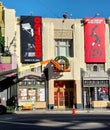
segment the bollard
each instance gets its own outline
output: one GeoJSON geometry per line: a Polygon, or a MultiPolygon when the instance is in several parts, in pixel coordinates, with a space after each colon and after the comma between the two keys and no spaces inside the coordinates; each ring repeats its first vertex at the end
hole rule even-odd
{"type": "Polygon", "coordinates": [[[73,115],[76,114],[75,104],[74,106],[73,104],[72,113],[73,115]]]}

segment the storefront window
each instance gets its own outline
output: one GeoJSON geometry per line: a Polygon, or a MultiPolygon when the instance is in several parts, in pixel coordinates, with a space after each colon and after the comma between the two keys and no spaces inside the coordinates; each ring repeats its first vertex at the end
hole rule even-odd
{"type": "Polygon", "coordinates": [[[24,101],[28,100],[27,99],[27,89],[19,89],[18,94],[19,100],[24,101]]]}
{"type": "Polygon", "coordinates": [[[83,97],[84,105],[85,107],[93,103],[91,102],[93,101],[103,101],[108,100],[108,87],[85,87],[83,91],[83,97]]]}
{"type": "Polygon", "coordinates": [[[28,89],[28,100],[32,101],[36,101],[36,89],[28,89]]]}
{"type": "Polygon", "coordinates": [[[92,101],[93,101],[96,100],[94,101],[103,100],[108,100],[108,87],[91,87],[90,90],[92,101]]]}
{"type": "Polygon", "coordinates": [[[97,90],[97,100],[108,100],[108,87],[98,87],[97,90]]]}
{"type": "Polygon", "coordinates": [[[45,83],[43,82],[32,81],[28,81],[24,82],[24,80],[21,86],[20,84],[18,91],[18,95],[19,101],[25,101],[23,102],[27,101],[32,102],[41,101],[45,101],[46,100],[45,97],[46,97],[45,94],[45,83]]]}
{"type": "Polygon", "coordinates": [[[45,101],[45,89],[43,88],[38,88],[37,91],[37,101],[45,101]]]}

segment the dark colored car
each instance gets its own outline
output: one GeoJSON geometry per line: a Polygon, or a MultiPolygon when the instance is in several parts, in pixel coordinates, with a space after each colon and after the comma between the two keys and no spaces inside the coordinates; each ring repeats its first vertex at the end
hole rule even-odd
{"type": "Polygon", "coordinates": [[[1,105],[0,106],[0,114],[3,114],[7,112],[7,108],[5,106],[1,105]]]}

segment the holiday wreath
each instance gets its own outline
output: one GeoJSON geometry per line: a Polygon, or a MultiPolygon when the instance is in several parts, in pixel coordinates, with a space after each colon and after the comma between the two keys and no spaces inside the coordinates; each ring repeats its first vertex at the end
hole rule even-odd
{"type": "Polygon", "coordinates": [[[66,69],[68,69],[70,64],[69,65],[69,60],[64,56],[58,56],[54,59],[55,61],[64,60],[65,64],[64,64],[66,69]]]}

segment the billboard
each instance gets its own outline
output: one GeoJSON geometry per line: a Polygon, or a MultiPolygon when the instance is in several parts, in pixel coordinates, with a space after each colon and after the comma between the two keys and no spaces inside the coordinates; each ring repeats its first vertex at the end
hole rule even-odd
{"type": "Polygon", "coordinates": [[[104,62],[106,61],[105,46],[105,22],[104,18],[84,18],[84,37],[85,53],[85,62],[88,63],[99,63],[104,62]]]}
{"type": "Polygon", "coordinates": [[[20,26],[21,42],[21,62],[24,63],[33,63],[38,62],[42,60],[42,21],[41,17],[35,16],[21,16],[20,22],[20,26]]]}

